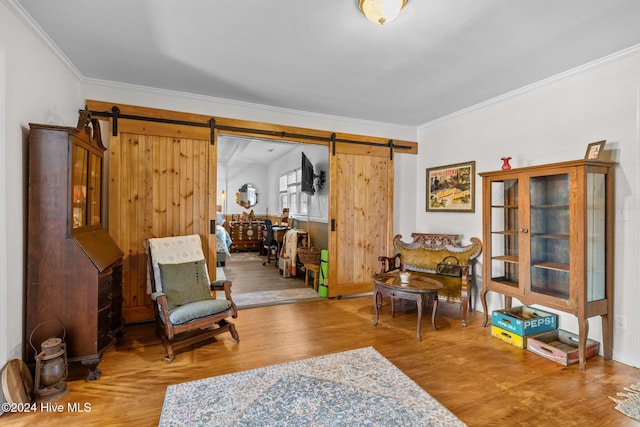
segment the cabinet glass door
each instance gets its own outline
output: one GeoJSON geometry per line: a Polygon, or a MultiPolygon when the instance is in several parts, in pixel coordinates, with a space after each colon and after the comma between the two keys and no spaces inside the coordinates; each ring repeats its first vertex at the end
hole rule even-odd
{"type": "Polygon", "coordinates": [[[95,154],[91,153],[90,158],[88,180],[88,219],[89,225],[101,224],[101,199],[102,195],[101,191],[102,165],[101,158],[95,154]]]}
{"type": "Polygon", "coordinates": [[[570,251],[569,240],[570,226],[569,203],[569,174],[559,174],[535,177],[530,178],[530,281],[530,288],[532,292],[565,299],[569,297],[569,275],[570,251]]]}
{"type": "Polygon", "coordinates": [[[85,227],[87,223],[87,178],[89,155],[89,150],[74,144],[72,154],[72,175],[71,228],[74,229],[85,227]]]}
{"type": "Polygon", "coordinates": [[[586,188],[587,202],[586,223],[587,233],[586,239],[587,247],[586,275],[587,293],[587,302],[602,300],[606,297],[605,293],[606,273],[606,259],[605,255],[606,241],[606,194],[605,175],[601,173],[587,173],[587,180],[586,188]]]}
{"type": "Polygon", "coordinates": [[[515,288],[519,287],[519,226],[518,217],[519,213],[518,204],[518,179],[508,179],[504,180],[491,182],[491,268],[492,280],[515,288]]]}

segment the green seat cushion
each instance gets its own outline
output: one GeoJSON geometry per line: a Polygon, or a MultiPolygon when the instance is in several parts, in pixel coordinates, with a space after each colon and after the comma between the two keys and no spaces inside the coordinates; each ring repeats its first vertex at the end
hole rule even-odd
{"type": "Polygon", "coordinates": [[[163,292],[167,295],[167,299],[170,310],[176,307],[193,302],[198,301],[211,299],[208,277],[206,272],[204,259],[197,261],[174,264],[159,264],[163,292]]]}
{"type": "Polygon", "coordinates": [[[214,315],[225,311],[231,308],[231,302],[224,299],[208,299],[179,306],[169,311],[169,319],[172,325],[176,326],[184,324],[190,321],[214,315]]]}

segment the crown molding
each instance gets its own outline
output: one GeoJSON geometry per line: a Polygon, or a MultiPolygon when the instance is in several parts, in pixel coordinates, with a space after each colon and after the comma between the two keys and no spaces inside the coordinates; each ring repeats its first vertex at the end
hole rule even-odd
{"type": "Polygon", "coordinates": [[[40,26],[26,11],[21,5],[14,0],[1,0],[14,15],[39,39],[61,60],[78,79],[82,81],[84,77],[76,67],[40,26]]]}
{"type": "Polygon", "coordinates": [[[262,104],[253,103],[186,92],[168,90],[151,87],[104,80],[87,78],[82,77],[82,83],[90,85],[97,85],[111,87],[115,89],[121,89],[137,91],[173,97],[183,98],[206,102],[257,110],[268,111],[283,114],[300,116],[361,125],[391,128],[401,130],[409,130],[415,133],[416,127],[414,126],[400,125],[391,123],[379,122],[333,115],[279,107],[262,104]]]}

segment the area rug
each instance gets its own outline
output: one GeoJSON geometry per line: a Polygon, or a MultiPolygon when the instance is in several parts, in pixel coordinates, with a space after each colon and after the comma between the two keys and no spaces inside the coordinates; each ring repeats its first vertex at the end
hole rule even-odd
{"type": "Polygon", "coordinates": [[[166,392],[159,425],[165,426],[341,426],[464,426],[463,422],[426,392],[372,347],[367,347],[293,362],[169,386],[166,392]]]}
{"type": "Polygon", "coordinates": [[[620,392],[616,395],[624,399],[610,397],[616,404],[615,409],[628,416],[640,422],[640,383],[624,388],[625,392],[620,392]]]}
{"type": "Polygon", "coordinates": [[[264,291],[234,294],[232,292],[232,298],[234,302],[239,309],[274,305],[300,301],[317,300],[321,299],[316,291],[309,287],[304,288],[286,289],[280,290],[264,291]]]}

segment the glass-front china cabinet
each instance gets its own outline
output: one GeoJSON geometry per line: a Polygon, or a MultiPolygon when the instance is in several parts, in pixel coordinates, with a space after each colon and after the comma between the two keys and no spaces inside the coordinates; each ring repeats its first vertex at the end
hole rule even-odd
{"type": "Polygon", "coordinates": [[[613,212],[614,198],[613,163],[594,160],[578,160],[568,162],[481,173],[483,197],[483,236],[485,247],[483,258],[483,286],[481,296],[484,312],[484,327],[488,324],[487,292],[491,291],[505,295],[505,308],[510,308],[512,297],[524,304],[536,304],[574,314],[579,320],[579,364],[585,370],[585,347],[588,334],[588,318],[598,316],[602,319],[604,357],[609,360],[612,355],[613,309],[613,212]]]}

